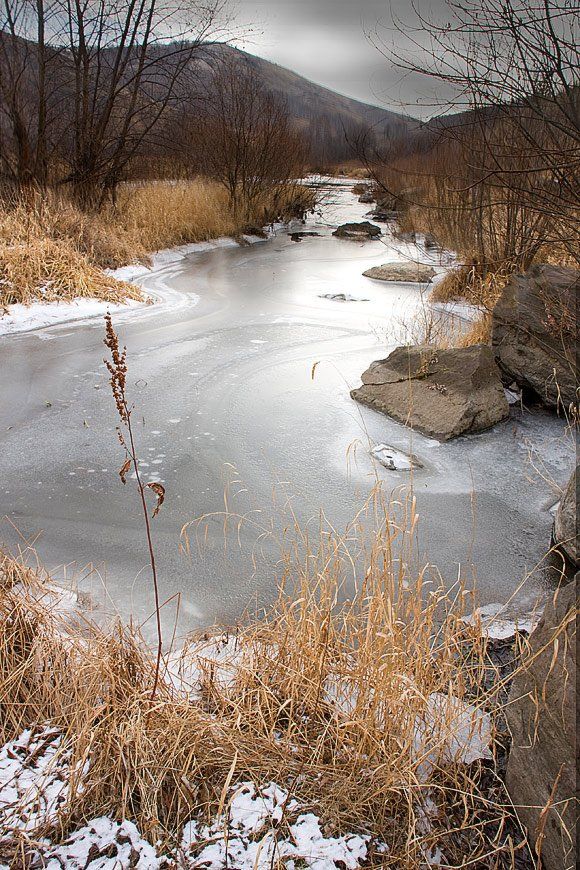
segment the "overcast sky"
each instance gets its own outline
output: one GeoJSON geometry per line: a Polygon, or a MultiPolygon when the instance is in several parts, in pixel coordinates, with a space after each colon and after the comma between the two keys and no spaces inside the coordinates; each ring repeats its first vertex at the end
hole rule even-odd
{"type": "MultiPolygon", "coordinates": [[[[236,41],[239,47],[289,68],[314,81],[348,96],[399,111],[403,102],[409,114],[424,117],[433,114],[434,110],[419,107],[420,102],[433,104],[435,96],[433,84],[416,76],[405,75],[393,68],[365,34],[379,34],[385,44],[402,41],[402,37],[393,31],[391,9],[399,18],[411,20],[410,3],[402,0],[293,0],[233,0],[237,23],[248,32],[243,38],[236,41]]],[[[417,5],[425,14],[439,16],[445,8],[445,0],[416,0],[417,5]]]]}

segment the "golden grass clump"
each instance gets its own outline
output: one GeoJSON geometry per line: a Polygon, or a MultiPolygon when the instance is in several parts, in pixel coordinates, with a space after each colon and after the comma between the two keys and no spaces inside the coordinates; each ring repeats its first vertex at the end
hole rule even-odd
{"type": "Polygon", "coordinates": [[[476,266],[463,265],[450,270],[443,279],[436,284],[431,293],[430,298],[432,302],[448,302],[458,300],[465,300],[470,304],[480,306],[490,312],[499,298],[503,289],[508,281],[513,269],[503,269],[482,275],[476,266]]]}
{"type": "Polygon", "coordinates": [[[47,302],[70,301],[76,298],[98,298],[116,304],[130,299],[142,300],[142,294],[137,287],[113,278],[91,264],[87,257],[65,242],[46,238],[37,238],[24,243],[9,245],[0,245],[0,305],[4,307],[14,303],[22,303],[26,305],[39,300],[47,302]]]}
{"type": "Polygon", "coordinates": [[[314,208],[317,193],[299,184],[280,185],[265,192],[260,199],[243,210],[243,216],[234,219],[226,190],[213,180],[197,178],[189,181],[160,181],[125,185],[120,189],[116,205],[107,205],[99,212],[85,213],[65,198],[54,193],[33,195],[26,201],[9,202],[0,213],[0,311],[13,303],[29,304],[34,301],[68,301],[77,297],[95,297],[112,303],[143,298],[138,288],[103,273],[103,268],[114,268],[134,262],[146,262],[149,254],[163,248],[226,236],[237,236],[278,219],[285,219],[314,208]]]}
{"type": "Polygon", "coordinates": [[[98,225],[95,219],[90,220],[69,205],[60,208],[52,202],[29,204],[18,203],[0,213],[0,310],[14,303],[30,304],[34,301],[68,301],[81,297],[94,297],[115,303],[129,299],[142,300],[142,295],[138,288],[109,276],[96,265],[94,252],[97,238],[93,228],[98,225]]]}
{"type": "MultiPolygon", "coordinates": [[[[469,723],[460,740],[486,739],[484,723],[497,707],[501,681],[487,679],[494,670],[478,630],[460,619],[469,598],[463,589],[446,592],[437,577],[408,569],[416,520],[413,500],[404,503],[400,522],[377,494],[343,536],[322,525],[316,543],[301,531],[283,558],[280,596],[265,616],[247,619],[235,632],[189,638],[180,652],[164,656],[162,681],[153,702],[154,657],[136,633],[117,625],[105,631],[84,618],[64,632],[57,608],[47,609],[39,596],[5,583],[0,592],[0,703],[2,740],[13,739],[25,727],[46,722],[62,731],[75,770],[88,770],[60,814],[57,838],[98,815],[133,819],[143,834],[169,850],[178,844],[182,824],[192,818],[211,818],[227,799],[228,787],[242,781],[276,782],[304,807],[315,809],[328,832],[358,831],[387,844],[389,852],[369,853],[369,866],[420,868],[431,848],[441,848],[449,862],[486,860],[484,855],[513,850],[506,796],[498,782],[493,800],[486,790],[486,762],[465,760],[448,743],[467,708],[469,723]],[[426,828],[422,808],[425,800],[438,806],[426,828]],[[367,533],[373,516],[377,530],[367,533]]],[[[5,557],[0,570],[14,571],[5,557]]]]}
{"type": "Polygon", "coordinates": [[[124,231],[146,251],[151,252],[163,248],[235,234],[238,230],[230,211],[226,191],[216,183],[205,179],[196,179],[192,181],[169,182],[165,181],[151,182],[140,185],[127,185],[120,192],[117,213],[114,220],[123,227],[124,231]]]}
{"type": "Polygon", "coordinates": [[[471,326],[457,341],[457,346],[462,347],[467,347],[479,344],[491,344],[491,338],[492,320],[490,314],[486,312],[477,320],[471,326]]]}

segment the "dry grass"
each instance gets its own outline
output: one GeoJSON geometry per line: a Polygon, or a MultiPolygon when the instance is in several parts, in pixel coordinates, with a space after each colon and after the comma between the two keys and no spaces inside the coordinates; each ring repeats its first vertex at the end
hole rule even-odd
{"type": "Polygon", "coordinates": [[[227,192],[214,182],[201,179],[190,182],[153,182],[124,188],[119,195],[118,213],[112,218],[142,250],[149,252],[190,242],[203,241],[221,236],[234,235],[241,229],[235,224],[228,205],[227,192]]]}
{"type": "Polygon", "coordinates": [[[0,309],[14,303],[28,304],[38,300],[49,302],[60,300],[66,301],[78,297],[96,297],[112,302],[141,298],[141,292],[135,287],[107,276],[95,263],[90,251],[83,250],[87,236],[87,227],[80,218],[76,222],[70,209],[55,212],[51,207],[28,208],[21,204],[0,213],[0,309]]]}
{"type": "Polygon", "coordinates": [[[425,851],[440,846],[450,864],[474,861],[481,867],[511,866],[510,818],[503,787],[483,762],[464,764],[444,749],[457,724],[456,699],[468,699],[476,709],[494,711],[501,691],[498,682],[489,690],[493,668],[478,630],[460,620],[470,598],[459,588],[447,593],[437,578],[407,570],[417,518],[412,498],[398,506],[398,520],[377,493],[343,536],[323,525],[315,542],[299,530],[283,556],[280,599],[264,617],[247,620],[235,634],[235,654],[224,672],[202,652],[209,639],[193,638],[172,662],[172,672],[185,675],[178,687],[165,679],[150,702],[155,660],[137,635],[119,625],[106,632],[84,620],[64,633],[57,614],[42,602],[42,579],[7,558],[0,565],[0,740],[12,738],[27,726],[47,722],[61,730],[77,764],[91,763],[83,785],[60,816],[60,834],[101,813],[135,820],[143,834],[167,847],[175,846],[185,820],[214,815],[229,782],[275,780],[306,807],[314,807],[329,832],[364,831],[389,844],[389,854],[370,855],[370,866],[417,868],[425,865],[425,851]],[[426,830],[421,808],[425,800],[433,800],[438,808],[426,830]],[[192,661],[197,661],[197,675],[188,682],[192,661]],[[434,711],[433,697],[444,699],[434,711]]]}
{"type": "Polygon", "coordinates": [[[492,323],[490,314],[486,313],[479,320],[475,321],[468,331],[463,334],[457,342],[457,346],[462,347],[466,347],[479,344],[491,344],[491,331],[492,323]]]}
{"type": "Polygon", "coordinates": [[[53,195],[34,197],[27,202],[8,203],[0,213],[0,309],[16,302],[70,300],[76,297],[95,297],[114,302],[142,297],[138,289],[104,274],[102,268],[113,268],[133,262],[146,260],[151,252],[176,245],[243,233],[249,223],[258,228],[275,219],[290,216],[298,210],[314,207],[314,192],[290,183],[271,191],[247,213],[244,222],[234,222],[225,191],[215,182],[203,179],[181,182],[156,182],[127,186],[121,190],[116,207],[110,206],[96,214],[85,214],[64,198],[53,195]]]}
{"type": "Polygon", "coordinates": [[[430,296],[432,302],[448,302],[462,299],[471,304],[484,307],[488,312],[492,310],[499,297],[515,268],[506,267],[482,276],[477,267],[464,265],[449,271],[441,281],[437,283],[430,296]]]}

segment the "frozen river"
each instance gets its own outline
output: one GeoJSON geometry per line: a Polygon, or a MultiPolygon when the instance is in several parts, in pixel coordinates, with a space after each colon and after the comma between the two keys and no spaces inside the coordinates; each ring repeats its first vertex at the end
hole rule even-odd
{"type": "MultiPolygon", "coordinates": [[[[248,246],[222,246],[166,263],[142,279],[143,286],[162,295],[166,302],[114,317],[117,329],[128,350],[130,391],[136,405],[134,417],[144,476],[165,483],[168,496],[154,527],[163,599],[173,599],[164,609],[165,626],[173,624],[176,595],[181,594],[179,631],[236,619],[246,607],[267,603],[275,595],[277,550],[273,539],[259,535],[272,521],[277,532],[295,515],[303,525],[322,511],[340,529],[352,518],[379,476],[387,494],[409,484],[409,472],[388,471],[372,460],[368,449],[380,442],[417,454],[425,466],[412,474],[420,519],[416,558],[432,561],[450,585],[461,575],[478,589],[481,604],[506,601],[542,556],[549,541],[554,490],[545,480],[564,483],[573,464],[573,448],[559,419],[540,413],[512,412],[512,418],[489,432],[440,445],[349,399],[369,361],[387,355],[420,302],[419,285],[378,283],[361,276],[365,268],[415,253],[389,235],[365,244],[332,237],[336,224],[361,219],[366,209],[350,192],[351,182],[335,182],[328,190],[321,213],[303,229],[321,234],[295,243],[284,229],[268,240],[248,246]],[[179,542],[182,525],[203,515],[211,515],[202,527],[203,547],[184,552],[179,542]],[[240,528],[240,549],[235,525],[224,546],[224,489],[228,483],[228,509],[250,517],[240,528]],[[342,292],[368,301],[340,302],[320,297],[342,292]]],[[[144,621],[152,612],[146,548],[134,486],[122,487],[116,473],[123,459],[114,431],[116,423],[103,360],[103,323],[99,319],[0,338],[0,495],[0,539],[13,548],[30,539],[46,566],[76,582],[107,609],[144,621]]],[[[531,577],[518,595],[523,607],[537,594],[542,580],[531,577]]]]}

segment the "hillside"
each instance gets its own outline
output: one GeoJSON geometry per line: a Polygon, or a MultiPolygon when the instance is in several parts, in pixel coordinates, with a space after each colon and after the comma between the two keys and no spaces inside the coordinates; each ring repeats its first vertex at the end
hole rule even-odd
{"type": "MultiPolygon", "coordinates": [[[[195,106],[195,115],[202,115],[204,100],[209,90],[213,72],[223,60],[249,66],[255,71],[267,90],[283,98],[288,106],[291,116],[310,142],[312,159],[323,164],[347,159],[353,155],[347,140],[363,128],[372,128],[379,144],[388,136],[405,136],[417,128],[418,122],[405,116],[340,95],[283,67],[222,43],[201,46],[194,59],[183,68],[179,46],[175,43],[162,43],[151,49],[155,64],[145,86],[148,96],[155,101],[162,100],[167,81],[179,67],[180,85],[173,93],[170,113],[177,117],[195,106]]],[[[38,77],[38,47],[27,39],[10,36],[0,29],[0,85],[2,76],[6,84],[3,94],[0,86],[0,138],[9,149],[14,125],[9,83],[11,78],[18,81],[19,98],[22,102],[20,124],[29,129],[29,135],[34,138],[36,108],[33,97],[38,77]],[[31,81],[24,88],[23,77],[31,81]]],[[[55,46],[50,49],[49,65],[46,72],[49,79],[52,99],[60,105],[51,122],[57,141],[66,138],[66,113],[72,111],[67,94],[72,91],[66,80],[74,77],[73,62],[68,49],[55,46]]],[[[100,50],[103,61],[100,74],[105,82],[107,70],[115,65],[115,50],[110,47],[100,50]]],[[[95,102],[95,111],[99,108],[107,88],[99,86],[100,96],[95,102]]],[[[133,69],[130,63],[127,67],[127,76],[132,74],[133,69]]]]}
{"type": "Polygon", "coordinates": [[[251,66],[258,73],[266,88],[285,99],[292,115],[306,132],[312,143],[314,156],[322,160],[343,159],[351,155],[345,137],[363,128],[372,127],[379,142],[387,136],[409,134],[418,128],[418,121],[392,111],[364,103],[337,93],[313,82],[288,69],[225,44],[208,48],[209,55],[221,59],[236,59],[251,66]]]}

